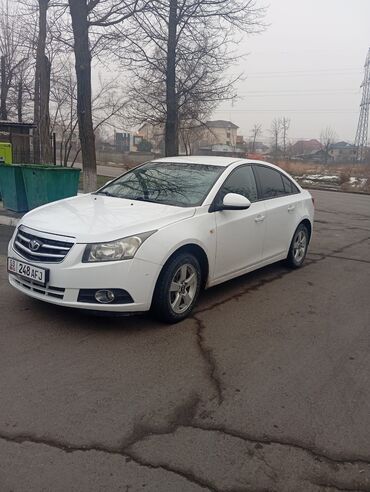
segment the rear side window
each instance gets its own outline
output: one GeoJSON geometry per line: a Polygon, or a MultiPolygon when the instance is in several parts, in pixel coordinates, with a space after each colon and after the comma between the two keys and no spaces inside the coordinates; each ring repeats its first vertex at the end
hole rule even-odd
{"type": "Polygon", "coordinates": [[[242,195],[250,200],[250,202],[254,202],[258,199],[256,182],[255,180],[253,171],[251,166],[241,166],[232,172],[226,179],[224,183],[221,187],[219,192],[217,196],[217,203],[221,202],[226,194],[231,193],[236,193],[242,195]]]}
{"type": "Polygon", "coordinates": [[[299,191],[295,184],[288,178],[285,175],[281,174],[281,175],[283,182],[284,188],[287,194],[294,194],[299,192],[299,191]]]}
{"type": "Polygon", "coordinates": [[[260,199],[267,199],[282,196],[287,194],[283,182],[281,173],[271,168],[264,166],[255,166],[254,169],[257,175],[259,182],[261,190],[261,194],[260,199]]]}

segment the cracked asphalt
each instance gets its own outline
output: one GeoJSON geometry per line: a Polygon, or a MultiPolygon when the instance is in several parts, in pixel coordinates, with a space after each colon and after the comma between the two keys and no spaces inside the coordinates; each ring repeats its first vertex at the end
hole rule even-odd
{"type": "Polygon", "coordinates": [[[59,308],[24,297],[8,285],[5,271],[6,245],[12,228],[0,227],[0,491],[132,491],[180,492],[209,490],[230,492],[253,491],[370,491],[370,196],[315,191],[316,217],[314,237],[304,268],[292,272],[279,263],[204,292],[193,317],[175,326],[159,325],[146,316],[123,318],[95,317],[87,313],[59,308]]]}

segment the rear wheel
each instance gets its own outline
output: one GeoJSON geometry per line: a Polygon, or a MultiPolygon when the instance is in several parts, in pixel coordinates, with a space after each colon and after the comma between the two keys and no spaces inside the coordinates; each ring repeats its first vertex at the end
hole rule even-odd
{"type": "Polygon", "coordinates": [[[306,256],[309,240],[309,235],[307,227],[303,224],[300,224],[295,232],[292,240],[287,258],[287,264],[292,268],[298,268],[302,266],[306,256]]]}
{"type": "Polygon", "coordinates": [[[159,319],[168,323],[175,323],[187,317],[192,310],[197,300],[199,294],[201,283],[201,270],[198,259],[190,253],[180,253],[169,261],[165,266],[161,273],[156,286],[153,298],[152,307],[153,314],[159,319]]]}

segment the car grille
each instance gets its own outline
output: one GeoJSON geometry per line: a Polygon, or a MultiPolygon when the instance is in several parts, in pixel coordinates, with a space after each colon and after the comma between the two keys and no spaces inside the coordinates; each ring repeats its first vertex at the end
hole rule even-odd
{"type": "Polygon", "coordinates": [[[58,263],[62,262],[72,247],[74,243],[52,239],[29,233],[29,232],[20,227],[14,241],[14,249],[23,257],[31,261],[50,263],[58,263]]]}
{"type": "Polygon", "coordinates": [[[47,287],[43,287],[31,281],[18,277],[14,277],[13,281],[19,285],[24,288],[42,295],[63,300],[64,296],[65,289],[56,287],[49,286],[47,287]]]}

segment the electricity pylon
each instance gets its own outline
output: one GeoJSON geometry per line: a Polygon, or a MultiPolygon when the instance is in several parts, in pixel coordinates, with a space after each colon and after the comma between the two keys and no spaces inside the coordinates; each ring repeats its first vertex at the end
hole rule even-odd
{"type": "Polygon", "coordinates": [[[360,113],[356,136],[355,142],[356,152],[356,160],[360,162],[364,160],[367,149],[369,119],[370,93],[370,48],[366,57],[365,68],[365,73],[364,80],[361,86],[362,90],[362,98],[360,106],[360,113]]]}

